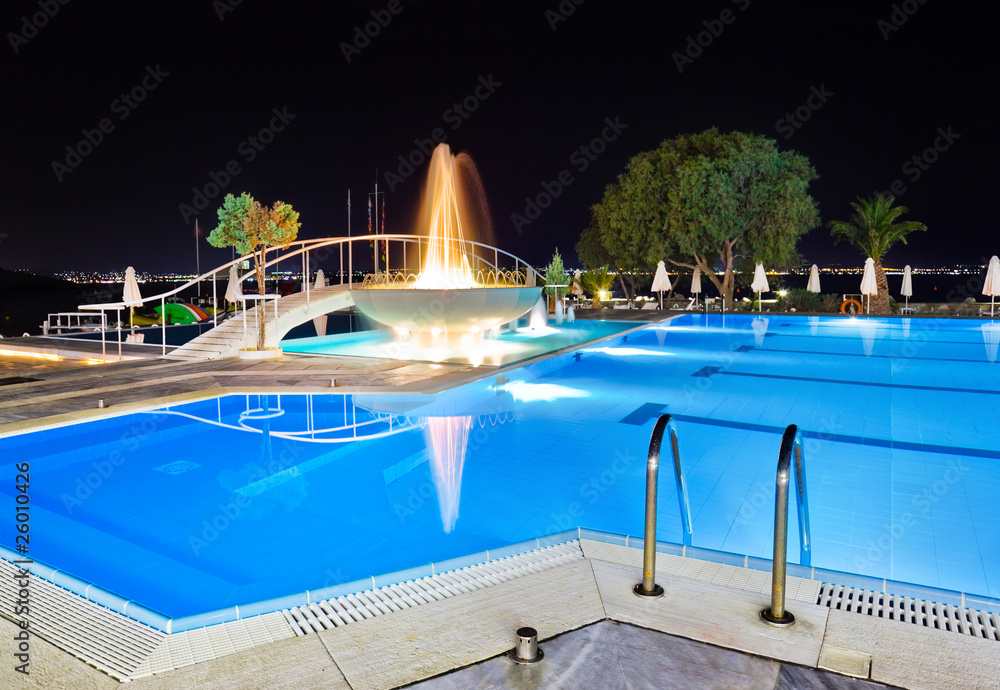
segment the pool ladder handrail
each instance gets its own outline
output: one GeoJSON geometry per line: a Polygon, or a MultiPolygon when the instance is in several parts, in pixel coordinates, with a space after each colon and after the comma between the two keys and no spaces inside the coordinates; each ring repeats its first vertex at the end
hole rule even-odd
{"type": "Polygon", "coordinates": [[[794,466],[800,541],[800,564],[807,566],[811,565],[811,542],[805,472],[805,462],[801,432],[795,424],[786,427],[780,446],[776,477],[774,545],[773,551],[771,605],[760,612],[761,619],[774,626],[789,626],[795,621],[794,616],[785,607],[786,581],[788,500],[788,486],[792,469],[792,460],[794,455],[794,466]]]}
{"type": "Polygon", "coordinates": [[[658,420],[651,435],[647,463],[644,546],[643,559],[643,575],[642,582],[635,585],[632,590],[637,596],[654,597],[663,596],[664,589],[655,583],[656,527],[658,474],[660,453],[664,432],[668,430],[674,465],[675,477],[682,527],[682,539],[685,546],[691,546],[692,534],[690,511],[686,482],[681,463],[676,425],[670,414],[664,414],[658,420]]]}

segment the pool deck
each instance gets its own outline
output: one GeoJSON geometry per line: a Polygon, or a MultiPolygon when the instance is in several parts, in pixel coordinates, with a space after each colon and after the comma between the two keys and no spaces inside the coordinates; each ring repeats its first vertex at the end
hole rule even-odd
{"type": "MultiPolygon", "coordinates": [[[[672,571],[666,566],[657,580],[668,592],[660,599],[637,598],[630,589],[642,576],[636,549],[603,544],[599,549],[583,540],[580,560],[479,590],[345,626],[267,644],[130,682],[137,688],[387,688],[417,683],[426,688],[665,688],[678,687],[995,688],[1000,674],[1000,642],[816,605],[815,591],[789,583],[789,608],[797,616],[796,625],[777,629],[760,622],[757,612],[767,604],[768,574],[706,562],[696,571],[672,571]],[[537,665],[516,666],[502,655],[513,647],[515,629],[524,626],[536,627],[546,658],[537,665]],[[870,681],[829,672],[852,673],[870,681]]],[[[80,360],[49,361],[0,356],[0,435],[235,393],[436,392],[525,363],[500,368],[401,362],[373,358],[285,356],[276,361],[219,360],[191,363],[149,357],[92,366],[80,360]]],[[[17,631],[8,611],[0,611],[1,687],[112,688],[121,683],[39,637],[31,639],[31,676],[15,673],[12,640],[17,631]]],[[[604,318],[658,320],[679,312],[623,311],[603,313],[604,318]]],[[[23,339],[5,339],[0,344],[10,349],[23,339]]]]}
{"type": "MultiPolygon", "coordinates": [[[[708,564],[684,576],[673,574],[669,557],[656,578],[667,594],[657,599],[637,598],[630,589],[640,576],[638,549],[581,542],[584,558],[479,590],[340,627],[283,640],[130,682],[137,689],[184,688],[258,688],[291,687],[372,689],[398,687],[416,683],[428,688],[772,688],[995,688],[1000,668],[996,642],[810,604],[808,581],[790,582],[788,608],[798,619],[790,628],[773,628],[759,621],[758,611],[767,604],[767,575],[752,571],[734,574],[731,566],[708,564]],[[503,655],[513,647],[515,630],[525,625],[536,628],[545,658],[534,666],[517,666],[503,655]]],[[[114,688],[120,683],[36,637],[31,641],[31,676],[14,682],[13,662],[0,667],[0,685],[6,687],[71,688],[114,688]]],[[[10,641],[16,632],[13,622],[0,618],[0,635],[10,641]]]]}

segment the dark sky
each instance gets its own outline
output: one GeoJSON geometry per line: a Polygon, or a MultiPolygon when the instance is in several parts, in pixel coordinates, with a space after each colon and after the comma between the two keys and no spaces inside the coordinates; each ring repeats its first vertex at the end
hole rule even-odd
{"type": "MultiPolygon", "coordinates": [[[[0,266],[47,273],[68,269],[194,270],[193,219],[180,211],[232,160],[239,170],[221,192],[248,191],[265,203],[284,199],[301,212],[301,238],[345,235],[347,190],[354,196],[353,233],[364,233],[366,195],[416,144],[440,126],[452,148],[473,155],[488,193],[499,246],[541,265],[558,245],[573,265],[573,247],[593,205],[633,155],[675,135],[716,127],[761,133],[808,156],[821,177],[810,187],[825,221],[849,216],[848,202],[903,181],[901,202],[930,229],[888,254],[887,264],[925,266],[971,261],[1000,251],[993,226],[998,68],[993,25],[981,4],[910,0],[893,8],[891,3],[721,1],[682,3],[550,0],[537,2],[266,2],[262,0],[133,1],[7,0],[0,18],[6,37],[0,55],[4,94],[1,186],[5,204],[0,239],[0,266]],[[510,217],[566,169],[574,180],[532,224],[517,232],[510,217]],[[628,126],[581,173],[578,150],[606,131],[606,117],[628,126]],[[354,41],[355,28],[373,20],[372,10],[392,20],[347,62],[341,43],[354,41]],[[718,34],[679,72],[673,53],[686,49],[689,38],[714,28],[718,34]],[[89,154],[76,160],[66,152],[105,120],[107,132],[89,154]],[[273,122],[284,128],[259,152],[246,141],[273,122]],[[810,118],[795,130],[777,122],[800,107],[810,118]],[[477,109],[463,118],[448,109],[469,97],[477,109]],[[936,144],[925,170],[905,163],[936,144]],[[274,119],[273,108],[295,116],[286,125],[274,119]],[[127,103],[120,96],[135,89],[143,101],[127,103]],[[40,14],[43,5],[59,9],[51,19],[40,14]],[[574,12],[555,23],[560,7],[574,12]]],[[[424,174],[422,167],[386,195],[388,232],[410,232],[424,174]]],[[[799,244],[806,258],[821,264],[862,261],[852,249],[832,246],[827,229],[817,228],[799,244]]],[[[202,269],[230,256],[202,242],[202,269]]],[[[204,231],[213,228],[221,194],[199,216],[204,231]]]]}

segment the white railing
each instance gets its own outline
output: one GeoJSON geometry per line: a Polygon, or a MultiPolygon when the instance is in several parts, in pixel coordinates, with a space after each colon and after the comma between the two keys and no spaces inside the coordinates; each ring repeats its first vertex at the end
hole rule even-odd
{"type": "Polygon", "coordinates": [[[43,335],[49,335],[51,331],[55,331],[57,335],[61,335],[63,330],[95,331],[100,330],[106,330],[107,327],[106,316],[103,312],[100,316],[101,321],[100,324],[88,324],[83,322],[84,318],[91,319],[97,316],[91,312],[63,312],[61,313],[52,313],[48,314],[45,321],[42,325],[43,335]],[[56,319],[53,324],[53,317],[56,319]],[[65,316],[65,324],[63,320],[65,316]]]}
{"type": "MultiPolygon", "coordinates": [[[[327,262],[337,254],[340,284],[354,285],[354,257],[355,243],[375,243],[372,265],[376,274],[412,273],[418,271],[431,240],[422,236],[386,234],[294,241],[284,246],[267,249],[264,253],[264,271],[297,256],[301,258],[302,280],[307,302],[310,298],[312,268],[310,264],[315,259],[317,264],[327,262]],[[385,261],[380,260],[381,242],[385,242],[385,261]],[[344,246],[348,248],[345,268],[344,246]],[[415,252],[406,251],[415,248],[415,252]]],[[[542,275],[529,264],[513,254],[483,243],[467,240],[460,242],[474,274],[493,275],[498,282],[506,276],[524,275],[527,285],[534,285],[542,275]],[[513,260],[513,269],[500,268],[501,259],[508,264],[513,260]]],[[[160,302],[163,333],[162,353],[166,355],[166,328],[165,305],[168,298],[179,294],[192,286],[211,279],[213,304],[218,304],[217,281],[220,274],[227,278],[231,267],[255,259],[252,253],[221,265],[167,292],[143,298],[132,304],[121,302],[86,305],[79,306],[80,310],[101,311],[103,320],[106,311],[136,307],[149,303],[160,302]]],[[[245,281],[256,278],[255,270],[250,270],[239,278],[241,292],[245,281]]],[[[120,318],[118,324],[119,360],[121,357],[121,339],[120,318]]],[[[105,351],[105,326],[102,330],[102,355],[105,351]]],[[[218,308],[213,317],[213,325],[218,326],[218,308]]],[[[266,286],[258,286],[258,292],[266,292],[266,286]]]]}

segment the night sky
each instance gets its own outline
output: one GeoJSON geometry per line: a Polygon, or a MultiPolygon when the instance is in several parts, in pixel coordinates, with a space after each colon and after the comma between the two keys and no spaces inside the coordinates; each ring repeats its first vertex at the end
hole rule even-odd
{"type": "MultiPolygon", "coordinates": [[[[1000,251],[994,227],[998,63],[993,24],[979,4],[942,2],[774,3],[746,0],[687,3],[628,3],[594,0],[488,3],[399,0],[378,2],[157,1],[7,0],[0,18],[6,37],[0,53],[5,106],[0,186],[6,203],[0,235],[0,266],[46,273],[68,270],[194,271],[194,215],[182,211],[221,181],[221,190],[198,216],[205,235],[214,225],[223,193],[247,191],[263,202],[289,201],[301,214],[300,238],[346,235],[348,188],[353,196],[352,234],[365,233],[367,196],[377,179],[386,191],[387,232],[411,232],[426,165],[411,174],[399,164],[439,127],[454,151],[467,151],[477,163],[489,197],[497,244],[535,264],[545,264],[557,245],[574,266],[574,246],[593,206],[631,156],[676,135],[716,127],[763,134],[808,156],[821,177],[810,188],[825,221],[848,218],[853,198],[896,186],[910,215],[930,227],[887,255],[887,266],[974,262],[1000,251]],[[563,172],[572,181],[540,216],[518,232],[510,218],[563,172]],[[599,154],[579,150],[603,135],[599,154]],[[784,117],[809,116],[795,128],[784,117]]],[[[798,247],[808,261],[860,264],[863,258],[848,246],[833,247],[827,228],[818,227],[798,247]]],[[[231,256],[201,243],[202,270],[231,256]]]]}

